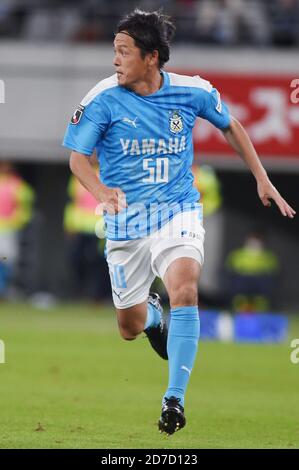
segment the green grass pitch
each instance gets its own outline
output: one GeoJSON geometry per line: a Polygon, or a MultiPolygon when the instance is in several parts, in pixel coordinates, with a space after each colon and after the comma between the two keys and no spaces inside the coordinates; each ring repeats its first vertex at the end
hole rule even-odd
{"type": "MultiPolygon", "coordinates": [[[[102,449],[125,448],[182,448],[299,448],[299,364],[295,365],[290,362],[290,341],[277,345],[247,345],[211,342],[200,342],[196,364],[191,377],[185,403],[187,427],[170,437],[159,434],[156,426],[161,406],[161,398],[167,385],[167,362],[161,360],[152,350],[147,340],[141,338],[132,342],[123,342],[118,333],[113,309],[81,305],[63,305],[44,312],[28,305],[0,303],[0,337],[5,343],[5,364],[0,364],[0,448],[98,448],[102,449]]],[[[289,339],[299,337],[298,323],[294,322],[289,339]]]]}

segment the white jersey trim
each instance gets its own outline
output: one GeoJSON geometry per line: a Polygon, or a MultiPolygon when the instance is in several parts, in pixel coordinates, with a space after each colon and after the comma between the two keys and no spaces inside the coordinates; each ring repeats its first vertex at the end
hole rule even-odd
{"type": "Polygon", "coordinates": [[[209,81],[205,80],[199,76],[189,76],[172,73],[169,73],[170,83],[171,86],[176,86],[189,87],[200,88],[205,90],[209,92],[211,92],[213,88],[212,84],[209,81]]]}
{"type": "Polygon", "coordinates": [[[87,106],[97,95],[106,90],[110,88],[112,88],[118,86],[117,75],[115,74],[103,80],[102,80],[95,85],[87,94],[83,99],[80,104],[83,106],[87,106]]]}

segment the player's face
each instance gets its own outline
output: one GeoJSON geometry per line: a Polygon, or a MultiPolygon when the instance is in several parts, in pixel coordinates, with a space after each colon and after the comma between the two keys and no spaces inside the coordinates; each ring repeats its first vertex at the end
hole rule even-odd
{"type": "Polygon", "coordinates": [[[150,62],[150,58],[149,54],[142,58],[140,49],[136,47],[135,43],[133,38],[123,33],[118,33],[115,38],[114,43],[114,49],[115,53],[113,62],[115,66],[119,85],[134,89],[134,84],[146,78],[150,62]]]}

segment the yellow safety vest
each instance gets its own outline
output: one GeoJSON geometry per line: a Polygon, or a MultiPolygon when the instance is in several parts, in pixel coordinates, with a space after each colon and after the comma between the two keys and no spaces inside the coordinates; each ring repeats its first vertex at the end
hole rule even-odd
{"type": "Polygon", "coordinates": [[[193,165],[192,170],[194,177],[194,182],[195,186],[201,194],[201,201],[203,204],[203,210],[204,216],[208,216],[214,214],[220,207],[222,203],[220,184],[216,174],[214,170],[210,167],[206,165],[198,166],[193,165]]]}
{"type": "Polygon", "coordinates": [[[0,232],[16,231],[22,229],[30,220],[32,216],[32,206],[34,198],[34,193],[32,189],[25,181],[15,174],[0,175],[0,232]]]}
{"type": "Polygon", "coordinates": [[[71,199],[71,200],[66,206],[64,213],[64,227],[66,231],[73,233],[80,233],[95,234],[96,224],[100,224],[103,220],[103,215],[96,215],[95,211],[98,203],[91,193],[84,188],[78,180],[72,175],[68,187],[68,193],[71,199]]]}
{"type": "Polygon", "coordinates": [[[265,249],[259,250],[247,247],[233,250],[228,256],[226,262],[226,267],[238,274],[243,275],[262,275],[273,274],[278,271],[279,267],[279,263],[277,258],[275,254],[270,251],[265,249]]]}

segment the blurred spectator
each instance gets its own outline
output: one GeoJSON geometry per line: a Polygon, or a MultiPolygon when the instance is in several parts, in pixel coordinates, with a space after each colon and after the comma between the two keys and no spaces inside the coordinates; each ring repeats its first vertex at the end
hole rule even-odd
{"type": "Polygon", "coordinates": [[[219,0],[204,0],[197,3],[197,19],[196,26],[198,39],[208,43],[231,44],[235,43],[237,39],[237,20],[235,12],[232,8],[234,8],[234,3],[229,3],[224,0],[222,2],[219,0]]]}
{"type": "Polygon", "coordinates": [[[81,12],[76,6],[76,2],[59,2],[55,1],[49,2],[45,2],[38,3],[35,7],[31,9],[26,18],[24,23],[22,35],[24,39],[39,41],[45,40],[66,41],[72,40],[79,28],[81,23],[81,12]]]}
{"type": "Polygon", "coordinates": [[[198,39],[206,42],[227,45],[235,45],[241,43],[246,43],[267,44],[269,40],[269,31],[264,4],[255,0],[250,0],[246,2],[245,0],[204,0],[197,3],[197,20],[196,25],[198,39]]]}
{"type": "Polygon", "coordinates": [[[16,13],[15,7],[16,1],[10,0],[0,0],[0,37],[3,36],[8,37],[17,36],[20,28],[20,24],[18,22],[18,16],[16,13]]]}
{"type": "Polygon", "coordinates": [[[11,11],[11,6],[9,0],[3,0],[0,4],[0,36],[7,35],[8,35],[8,27],[9,19],[11,11]]]}
{"type": "Polygon", "coordinates": [[[183,41],[185,42],[194,41],[197,39],[196,34],[196,7],[197,1],[191,0],[177,0],[172,6],[172,8],[169,7],[167,11],[168,14],[172,15],[175,21],[176,28],[175,39],[177,41],[183,41]]]}
{"type": "Polygon", "coordinates": [[[232,306],[235,311],[267,311],[271,305],[272,295],[275,287],[275,283],[279,268],[279,261],[276,255],[265,246],[265,239],[260,233],[252,232],[247,236],[243,246],[229,253],[226,260],[226,266],[229,276],[230,286],[229,286],[232,299],[232,306]]]}
{"type": "Polygon", "coordinates": [[[204,217],[207,217],[216,213],[221,206],[222,202],[220,183],[218,179],[217,175],[215,171],[211,166],[207,165],[203,165],[199,166],[193,163],[192,169],[194,180],[195,187],[197,188],[200,193],[201,197],[201,201],[203,204],[204,217]]]}
{"type": "Polygon", "coordinates": [[[72,40],[80,42],[97,42],[106,38],[105,19],[98,13],[92,8],[84,8],[81,13],[81,22],[79,26],[76,31],[74,31],[72,40]]]}
{"type": "Polygon", "coordinates": [[[64,216],[64,228],[67,235],[67,251],[69,259],[72,276],[72,293],[75,298],[86,298],[95,301],[103,299],[111,296],[108,267],[104,255],[104,247],[105,243],[103,226],[99,228],[99,225],[104,224],[103,216],[96,215],[95,210],[98,204],[94,198],[81,184],[72,174],[68,188],[68,193],[70,200],[65,209],[64,216]],[[100,228],[102,238],[97,238],[96,233],[96,228],[98,236],[100,228]]]}
{"type": "Polygon", "coordinates": [[[262,46],[270,44],[270,26],[268,18],[268,14],[266,6],[268,2],[264,3],[263,1],[257,0],[246,0],[243,4],[242,11],[240,11],[239,24],[239,34],[240,42],[244,44],[253,44],[262,46]]]}
{"type": "Polygon", "coordinates": [[[98,42],[104,40],[111,40],[115,28],[120,16],[136,7],[148,10],[161,8],[175,19],[177,31],[176,36],[177,41],[193,41],[221,45],[236,45],[240,44],[263,45],[272,44],[282,46],[289,46],[298,45],[298,32],[299,28],[298,13],[298,0],[233,0],[141,0],[137,5],[135,0],[127,0],[123,2],[116,0],[72,0],[29,0],[25,2],[21,0],[0,0],[0,36],[12,38],[22,38],[38,41],[45,40],[98,42]]]}
{"type": "Polygon", "coordinates": [[[271,21],[272,41],[274,45],[281,46],[293,46],[297,44],[299,35],[299,11],[298,0],[275,0],[271,2],[271,21]]]}
{"type": "Polygon", "coordinates": [[[32,189],[15,171],[12,165],[7,162],[0,162],[0,297],[6,296],[14,278],[16,265],[19,255],[19,237],[22,230],[32,218],[32,206],[34,198],[34,194],[32,189]]]}
{"type": "Polygon", "coordinates": [[[223,231],[223,214],[221,210],[222,202],[221,188],[219,179],[214,169],[208,165],[203,165],[199,166],[193,163],[192,170],[194,177],[194,184],[200,193],[200,202],[203,203],[203,208],[205,236],[205,259],[200,281],[200,296],[204,304],[215,305],[222,287],[219,282],[220,264],[222,259],[223,231]]]}

